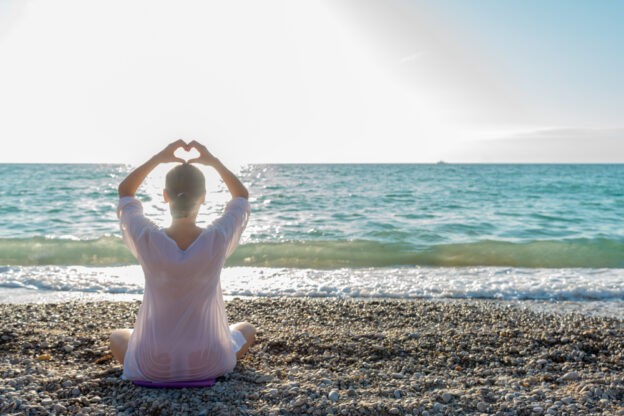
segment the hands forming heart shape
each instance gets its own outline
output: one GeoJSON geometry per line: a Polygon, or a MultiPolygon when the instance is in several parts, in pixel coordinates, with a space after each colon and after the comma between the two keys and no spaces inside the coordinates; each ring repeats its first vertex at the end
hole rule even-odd
{"type": "Polygon", "coordinates": [[[188,143],[181,139],[169,144],[166,148],[156,155],[159,163],[168,163],[172,162],[189,163],[200,163],[208,165],[213,165],[217,160],[207,149],[205,146],[194,140],[188,143]]]}

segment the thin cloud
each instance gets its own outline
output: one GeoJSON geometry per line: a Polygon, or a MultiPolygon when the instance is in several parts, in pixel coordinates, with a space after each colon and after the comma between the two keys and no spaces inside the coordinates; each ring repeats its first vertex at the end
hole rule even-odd
{"type": "Polygon", "coordinates": [[[472,142],[454,155],[453,162],[510,163],[624,163],[624,128],[555,128],[553,129],[541,129],[518,133],[496,139],[478,140],[472,142]]]}
{"type": "Polygon", "coordinates": [[[399,64],[404,64],[414,62],[418,60],[423,57],[427,53],[424,51],[420,51],[413,54],[404,57],[399,60],[399,64]]]}

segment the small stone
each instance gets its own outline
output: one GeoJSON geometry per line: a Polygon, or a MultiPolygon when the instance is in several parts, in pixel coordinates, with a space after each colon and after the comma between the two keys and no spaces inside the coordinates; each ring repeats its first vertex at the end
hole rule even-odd
{"type": "Polygon", "coordinates": [[[539,406],[534,406],[532,409],[533,412],[538,414],[542,414],[544,410],[543,407],[539,406]]]}
{"type": "Polygon", "coordinates": [[[49,354],[43,354],[36,357],[36,359],[40,361],[49,360],[53,357],[49,354]]]}
{"type": "Polygon", "coordinates": [[[565,374],[565,375],[561,377],[561,380],[565,381],[569,381],[578,380],[580,377],[578,373],[574,371],[572,371],[565,374]]]}
{"type": "Polygon", "coordinates": [[[67,408],[63,405],[59,403],[58,403],[54,405],[54,410],[55,410],[59,413],[63,413],[67,412],[67,408]]]}
{"type": "Polygon", "coordinates": [[[389,408],[389,413],[395,415],[396,415],[400,414],[400,410],[398,408],[394,407],[390,409],[389,408]]]}
{"type": "Polygon", "coordinates": [[[442,400],[446,403],[450,402],[452,400],[453,396],[448,392],[444,392],[442,396],[442,400]]]}
{"type": "Polygon", "coordinates": [[[65,352],[70,352],[74,350],[73,346],[69,345],[65,345],[63,348],[65,352]]]}
{"type": "Polygon", "coordinates": [[[306,401],[304,397],[300,397],[296,398],[293,404],[294,407],[298,407],[303,405],[306,401]]]}
{"type": "Polygon", "coordinates": [[[67,388],[72,386],[72,382],[70,381],[65,381],[62,383],[62,387],[67,388]]]}
{"type": "Polygon", "coordinates": [[[4,341],[6,341],[10,339],[11,338],[7,335],[2,335],[1,339],[4,341]]]}
{"type": "Polygon", "coordinates": [[[52,399],[48,398],[45,398],[41,400],[41,404],[44,406],[48,406],[52,404],[53,403],[52,399]]]}
{"type": "Polygon", "coordinates": [[[76,388],[74,388],[73,390],[72,388],[71,394],[74,396],[79,396],[81,394],[80,389],[76,388]]]}
{"type": "Polygon", "coordinates": [[[401,391],[398,389],[396,389],[393,394],[396,399],[402,398],[401,397],[401,391]]]}
{"type": "Polygon", "coordinates": [[[392,373],[392,377],[396,379],[403,379],[404,377],[405,376],[401,373],[392,373]]]}
{"type": "Polygon", "coordinates": [[[564,403],[568,405],[572,403],[575,400],[572,397],[568,396],[560,400],[564,403]]]}
{"type": "Polygon", "coordinates": [[[488,408],[488,407],[487,403],[483,402],[479,402],[477,405],[477,407],[478,411],[482,412],[486,412],[488,408]]]}
{"type": "Polygon", "coordinates": [[[90,398],[90,400],[92,403],[96,403],[101,401],[101,398],[98,396],[94,396],[90,398]]]}
{"type": "Polygon", "coordinates": [[[331,401],[335,402],[338,401],[340,396],[338,391],[336,390],[332,390],[328,395],[328,399],[331,401]]]}
{"type": "Polygon", "coordinates": [[[278,394],[278,390],[276,389],[271,389],[266,392],[270,395],[276,395],[278,394]]]}

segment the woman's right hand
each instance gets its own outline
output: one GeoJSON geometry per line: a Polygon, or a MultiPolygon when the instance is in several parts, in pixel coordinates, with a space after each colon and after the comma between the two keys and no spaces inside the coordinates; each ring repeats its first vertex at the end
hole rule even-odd
{"type": "Polygon", "coordinates": [[[154,156],[154,159],[159,163],[166,163],[177,162],[184,163],[187,162],[183,159],[174,155],[174,153],[177,149],[182,148],[188,151],[189,149],[187,144],[181,139],[173,142],[168,145],[161,151],[154,156]]]}
{"type": "Polygon", "coordinates": [[[196,158],[188,160],[187,164],[188,163],[201,163],[210,166],[215,167],[219,162],[219,160],[211,154],[205,146],[194,140],[187,144],[189,150],[192,148],[194,148],[199,152],[200,156],[196,158]]]}

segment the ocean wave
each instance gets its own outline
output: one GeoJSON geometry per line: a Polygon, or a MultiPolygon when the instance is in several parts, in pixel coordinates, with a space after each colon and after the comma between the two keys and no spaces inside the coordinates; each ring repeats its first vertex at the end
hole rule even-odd
{"type": "Polygon", "coordinates": [[[0,264],[29,266],[36,265],[87,265],[96,266],[135,264],[136,260],[125,246],[121,238],[114,236],[106,236],[91,240],[81,240],[62,238],[47,238],[43,237],[23,238],[6,238],[0,239],[0,264]]]}
{"type": "MultiPolygon", "coordinates": [[[[491,267],[416,267],[313,269],[291,268],[234,267],[224,269],[221,276],[222,293],[227,296],[260,296],[317,297],[344,298],[401,298],[406,299],[431,298],[521,300],[568,301],[611,301],[624,302],[624,269],[601,269],[573,268],[567,269],[491,267]]],[[[0,303],[3,296],[10,300],[10,294],[21,290],[39,294],[42,299],[53,298],[53,293],[94,293],[134,295],[142,295],[144,287],[143,270],[137,265],[117,267],[67,266],[12,266],[0,268],[0,303]]]]}
{"type": "MultiPolygon", "coordinates": [[[[474,266],[495,266],[541,268],[624,268],[624,241],[605,239],[571,239],[567,240],[549,240],[520,243],[488,240],[475,242],[451,244],[441,244],[418,250],[406,244],[377,242],[368,240],[300,241],[250,243],[240,245],[227,262],[226,266],[307,268],[316,269],[409,266],[430,266],[451,267],[474,266]]],[[[80,240],[36,237],[32,238],[0,239],[0,264],[20,266],[47,265],[74,265],[105,266],[137,264],[136,260],[126,248],[121,238],[113,235],[91,240],[80,240]]]]}

